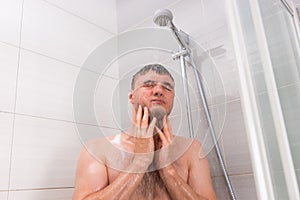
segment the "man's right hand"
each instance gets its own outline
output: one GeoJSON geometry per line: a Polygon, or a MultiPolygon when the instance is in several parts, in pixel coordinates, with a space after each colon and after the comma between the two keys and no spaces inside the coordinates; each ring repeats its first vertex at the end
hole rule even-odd
{"type": "Polygon", "coordinates": [[[154,156],[154,145],[153,134],[156,122],[156,118],[153,118],[153,119],[148,127],[149,116],[149,112],[147,107],[142,108],[142,107],[143,106],[139,105],[137,112],[133,111],[132,119],[133,125],[133,131],[132,133],[134,137],[134,141],[135,145],[134,152],[135,154],[133,162],[134,168],[138,172],[145,172],[150,164],[152,163],[154,156]]]}

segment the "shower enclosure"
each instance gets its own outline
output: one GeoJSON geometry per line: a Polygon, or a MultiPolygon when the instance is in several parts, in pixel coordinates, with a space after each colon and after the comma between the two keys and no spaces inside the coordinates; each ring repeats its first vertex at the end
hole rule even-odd
{"type": "Polygon", "coordinates": [[[300,79],[299,50],[299,24],[297,11],[291,2],[284,0],[227,0],[227,6],[228,16],[238,65],[241,84],[241,92],[243,112],[245,120],[256,185],[258,199],[288,199],[299,200],[300,160],[298,155],[300,148],[300,79]]]}
{"type": "MultiPolygon", "coordinates": [[[[271,0],[228,0],[226,8],[235,49],[239,72],[244,120],[247,129],[249,146],[252,159],[257,195],[259,199],[299,199],[299,179],[300,163],[295,154],[300,150],[299,125],[300,108],[299,49],[299,42],[296,12],[288,2],[271,0]]],[[[180,90],[182,78],[176,70],[180,69],[180,62],[171,60],[171,54],[178,49],[178,45],[174,41],[169,30],[155,27],[155,29],[146,28],[125,32],[107,41],[90,55],[90,62],[85,62],[86,71],[93,71],[104,75],[93,79],[85,73],[77,80],[78,96],[74,105],[78,107],[77,111],[83,112],[76,115],[79,121],[89,120],[89,124],[112,124],[113,132],[125,129],[131,124],[130,115],[130,106],[127,101],[129,88],[131,76],[141,63],[155,61],[160,62],[166,58],[170,59],[170,68],[174,75],[180,90]],[[115,76],[117,77],[110,98],[104,98],[101,92],[94,97],[94,87],[99,91],[105,90],[110,79],[115,76]],[[107,121],[107,116],[103,114],[104,105],[108,108],[113,107],[112,117],[117,123],[107,121]],[[87,105],[92,107],[81,109],[81,104],[87,105]],[[98,109],[94,116],[93,107],[98,109]],[[90,90],[84,90],[88,84],[90,90]],[[98,66],[106,66],[100,70],[98,66]],[[88,110],[92,115],[85,114],[88,110]],[[86,95],[81,95],[83,90],[86,95]],[[118,70],[111,70],[113,67],[118,70]]],[[[211,115],[215,126],[218,140],[223,127],[213,109],[221,105],[229,105],[222,97],[227,98],[220,90],[218,84],[222,84],[222,80],[212,75],[209,70],[215,70],[210,58],[206,58],[207,54],[213,57],[213,53],[205,53],[204,48],[195,53],[193,48],[191,52],[196,54],[196,64],[204,85],[204,90],[211,85],[217,92],[212,98],[206,93],[211,115]]],[[[174,133],[180,134],[188,131],[187,121],[193,121],[190,132],[195,134],[197,126],[203,118],[202,111],[199,105],[200,100],[196,89],[190,94],[191,110],[192,119],[180,110],[189,111],[185,107],[184,98],[188,96],[176,88],[175,109],[170,117],[174,124],[174,133]]],[[[229,169],[233,161],[240,163],[249,160],[246,153],[240,153],[237,159],[227,159],[231,156],[224,151],[230,177],[238,199],[240,186],[236,180],[242,180],[253,172],[247,169],[239,170],[229,169]]],[[[197,88],[196,82],[193,72],[194,64],[186,55],[187,76],[183,70],[184,80],[189,79],[188,88],[197,88]]],[[[227,133],[221,136],[228,140],[235,139],[244,130],[238,129],[227,129],[227,133]]],[[[201,138],[197,138],[206,148],[210,144],[205,132],[206,128],[200,127],[201,138]]],[[[239,126],[234,122],[243,123],[243,118],[232,122],[229,126],[234,127],[239,126]]],[[[244,196],[254,199],[255,194],[249,194],[248,190],[243,192],[244,196]]],[[[222,199],[228,199],[226,190],[219,193],[222,199]]],[[[215,177],[214,183],[225,185],[219,177],[215,177]]],[[[228,142],[223,142],[228,147],[238,143],[228,142]]],[[[240,139],[239,144],[244,147],[243,150],[248,149],[240,139]]],[[[184,40],[189,43],[189,47],[194,45],[192,40],[184,40]]],[[[233,152],[242,149],[236,147],[229,149],[233,152]]],[[[187,39],[185,34],[180,31],[180,37],[187,39]]],[[[95,131],[94,135],[98,137],[101,131],[95,131]]],[[[248,187],[255,184],[249,181],[248,187]]],[[[231,72],[228,78],[232,79],[231,72]]],[[[226,112],[226,107],[221,110],[226,112]]],[[[87,133],[83,129],[81,133],[87,133]]],[[[240,113],[236,112],[232,116],[240,113]]],[[[215,165],[211,165],[212,170],[215,165]]]]}

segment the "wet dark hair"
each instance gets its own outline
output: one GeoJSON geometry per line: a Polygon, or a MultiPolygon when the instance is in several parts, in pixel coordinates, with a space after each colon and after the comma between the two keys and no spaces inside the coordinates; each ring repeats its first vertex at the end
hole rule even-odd
{"type": "Polygon", "coordinates": [[[169,75],[169,76],[173,81],[174,83],[174,79],[171,74],[163,65],[159,64],[149,64],[147,65],[146,65],[133,75],[131,83],[131,88],[133,91],[135,83],[135,82],[138,76],[147,74],[149,71],[153,71],[157,73],[157,74],[164,75],[169,75]]]}

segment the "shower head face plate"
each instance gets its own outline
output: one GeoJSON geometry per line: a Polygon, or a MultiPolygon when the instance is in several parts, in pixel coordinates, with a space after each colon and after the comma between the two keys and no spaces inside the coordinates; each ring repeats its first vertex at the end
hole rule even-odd
{"type": "Polygon", "coordinates": [[[166,9],[160,9],[156,11],[153,18],[154,23],[158,25],[159,26],[170,26],[172,24],[173,16],[172,12],[170,10],[166,9]]]}

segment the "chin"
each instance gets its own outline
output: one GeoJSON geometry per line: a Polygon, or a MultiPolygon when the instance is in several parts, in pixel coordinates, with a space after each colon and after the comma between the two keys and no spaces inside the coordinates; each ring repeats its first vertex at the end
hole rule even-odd
{"type": "Polygon", "coordinates": [[[162,104],[152,104],[151,108],[152,107],[161,107],[166,110],[162,104]]]}

